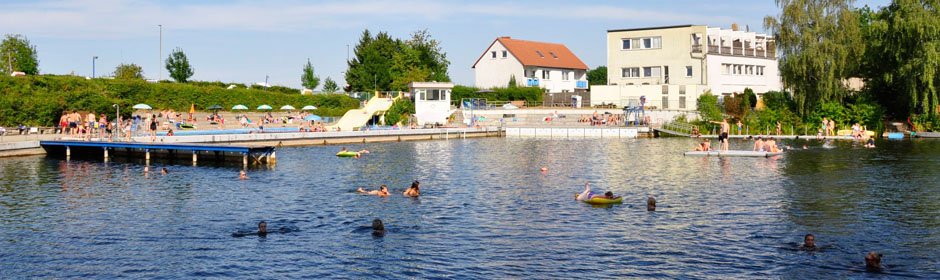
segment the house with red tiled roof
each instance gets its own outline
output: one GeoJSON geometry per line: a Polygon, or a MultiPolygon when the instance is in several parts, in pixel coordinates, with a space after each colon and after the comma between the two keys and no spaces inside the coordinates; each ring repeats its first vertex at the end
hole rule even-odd
{"type": "Polygon", "coordinates": [[[475,86],[481,88],[506,87],[510,81],[514,77],[518,86],[532,86],[544,88],[548,92],[582,92],[588,89],[586,74],[588,67],[563,44],[531,41],[515,39],[508,37],[498,37],[477,60],[472,67],[475,73],[475,86]]]}

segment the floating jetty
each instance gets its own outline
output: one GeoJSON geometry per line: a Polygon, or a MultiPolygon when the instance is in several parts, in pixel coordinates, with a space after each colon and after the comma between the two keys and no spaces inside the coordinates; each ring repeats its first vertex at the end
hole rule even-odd
{"type": "Polygon", "coordinates": [[[167,144],[159,143],[125,142],[81,141],[40,141],[39,145],[51,156],[61,155],[68,159],[73,156],[82,156],[99,157],[107,162],[112,155],[119,155],[142,158],[148,161],[153,157],[176,158],[191,158],[194,165],[202,158],[219,161],[234,161],[241,160],[243,165],[267,163],[272,164],[276,163],[275,146],[245,146],[213,144],[187,144],[179,143],[167,144]]]}

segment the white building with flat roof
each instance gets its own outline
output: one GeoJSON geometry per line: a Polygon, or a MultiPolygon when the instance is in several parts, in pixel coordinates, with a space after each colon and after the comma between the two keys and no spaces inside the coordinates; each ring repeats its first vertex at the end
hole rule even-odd
{"type": "Polygon", "coordinates": [[[697,25],[673,26],[608,30],[607,37],[607,61],[608,69],[607,86],[591,86],[591,104],[614,104],[623,106],[646,95],[648,105],[665,109],[695,110],[697,97],[707,90],[721,97],[741,92],[750,87],[758,96],[769,91],[781,90],[781,80],[779,74],[774,40],[771,36],[752,32],[697,25]]]}
{"type": "Polygon", "coordinates": [[[544,88],[548,92],[583,92],[589,89],[586,74],[588,67],[563,44],[540,42],[515,39],[508,37],[499,37],[489,46],[473,65],[475,76],[475,87],[483,89],[507,86],[514,76],[517,86],[532,86],[544,88]]]}

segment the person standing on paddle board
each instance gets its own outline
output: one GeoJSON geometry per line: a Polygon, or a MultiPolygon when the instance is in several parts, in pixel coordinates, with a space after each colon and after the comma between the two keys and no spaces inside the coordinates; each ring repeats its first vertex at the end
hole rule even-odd
{"type": "Polygon", "coordinates": [[[730,126],[726,117],[720,122],[711,121],[713,123],[720,124],[720,132],[718,138],[720,145],[719,147],[720,151],[728,151],[728,135],[730,130],[730,126]]]}

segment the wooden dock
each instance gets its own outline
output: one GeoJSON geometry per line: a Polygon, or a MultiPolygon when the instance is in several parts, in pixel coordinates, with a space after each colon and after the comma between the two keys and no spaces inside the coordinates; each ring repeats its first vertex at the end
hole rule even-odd
{"type": "Polygon", "coordinates": [[[111,154],[120,154],[132,157],[142,157],[149,162],[153,154],[168,158],[191,157],[194,166],[201,156],[216,160],[242,160],[242,165],[246,167],[250,164],[276,164],[275,146],[242,146],[218,144],[194,144],[174,143],[170,144],[138,142],[114,142],[92,141],[40,141],[40,146],[50,155],[63,155],[67,159],[74,155],[86,155],[94,157],[100,156],[104,161],[108,161],[111,154]]]}

